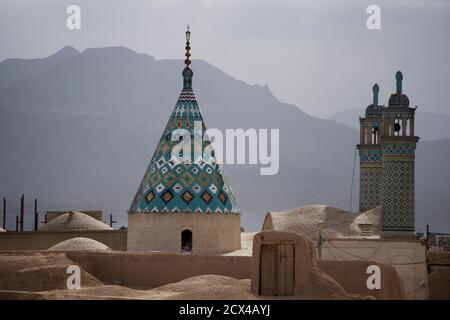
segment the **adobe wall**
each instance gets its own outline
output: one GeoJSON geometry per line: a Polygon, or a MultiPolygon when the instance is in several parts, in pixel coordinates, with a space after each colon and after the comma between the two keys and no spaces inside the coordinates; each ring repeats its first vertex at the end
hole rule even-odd
{"type": "Polygon", "coordinates": [[[4,232],[0,233],[0,250],[46,250],[52,246],[62,241],[76,237],[83,237],[96,240],[106,245],[114,250],[126,250],[127,244],[127,230],[94,230],[92,231],[68,231],[62,232],[36,231],[14,232],[4,232]]]}
{"type": "Polygon", "coordinates": [[[389,265],[374,261],[347,261],[317,260],[312,241],[296,233],[271,230],[261,232],[255,235],[253,243],[252,276],[252,292],[272,292],[268,295],[300,294],[312,293],[319,297],[325,292],[332,292],[338,295],[340,291],[350,294],[355,294],[365,296],[372,296],[378,299],[405,299],[405,294],[402,282],[395,268],[389,265]],[[380,279],[381,285],[379,289],[370,290],[367,285],[367,281],[371,275],[367,273],[367,268],[373,265],[380,267],[380,279]],[[296,249],[292,252],[286,251],[283,247],[292,246],[296,249]],[[286,279],[293,282],[293,286],[287,290],[286,279]],[[278,270],[278,278],[267,270],[278,270]],[[266,247],[266,255],[263,254],[263,247],[266,247]],[[277,260],[271,261],[272,255],[277,260]],[[279,267],[282,271],[280,279],[279,267]],[[264,275],[263,269],[267,269],[264,275]],[[262,267],[263,263],[267,266],[262,267]]]}
{"type": "Polygon", "coordinates": [[[320,277],[320,273],[317,268],[315,253],[312,243],[310,240],[296,233],[270,230],[272,231],[263,231],[256,234],[253,240],[253,253],[251,279],[251,290],[257,294],[272,296],[273,295],[297,295],[312,291],[311,288],[317,284],[312,280],[316,277],[320,277]]]}
{"type": "MultiPolygon", "coordinates": [[[[251,272],[252,256],[222,256],[200,255],[187,255],[156,253],[136,253],[122,251],[108,252],[66,251],[64,254],[73,262],[80,265],[84,270],[96,278],[108,284],[113,283],[124,285],[132,285],[145,288],[152,288],[180,281],[194,276],[210,274],[227,276],[239,279],[251,279],[251,272]]],[[[346,290],[350,293],[367,294],[367,289],[360,284],[365,283],[364,274],[366,266],[358,261],[317,261],[319,268],[334,279],[346,290]]],[[[0,256],[9,255],[31,256],[40,255],[51,257],[57,257],[63,253],[59,252],[40,251],[8,251],[0,252],[0,256]]],[[[398,297],[396,289],[396,280],[394,276],[389,278],[393,283],[382,283],[382,293],[377,297],[398,297]]],[[[369,295],[378,296],[373,291],[369,295]]],[[[381,268],[383,273],[385,269],[381,268]]]]}
{"type": "Polygon", "coordinates": [[[430,273],[428,278],[429,290],[429,300],[450,300],[450,252],[429,252],[430,273]]]}
{"type": "Polygon", "coordinates": [[[155,287],[180,281],[187,278],[195,276],[209,274],[229,276],[238,279],[250,279],[250,273],[251,257],[237,256],[186,255],[159,253],[104,252],[66,252],[67,257],[79,264],[88,272],[100,280],[112,283],[119,281],[126,285],[133,285],[145,287],[155,287]]]}
{"type": "Polygon", "coordinates": [[[348,293],[368,295],[374,296],[378,300],[398,300],[405,299],[405,292],[400,278],[394,267],[374,261],[341,261],[319,260],[317,263],[319,268],[338,282],[344,289],[348,293]],[[374,264],[380,267],[380,272],[381,288],[369,290],[367,286],[367,280],[370,274],[367,274],[367,267],[374,264]]]}
{"type": "Polygon", "coordinates": [[[432,268],[431,272],[429,276],[429,300],[450,300],[450,267],[442,267],[440,268],[432,268]]]}
{"type": "Polygon", "coordinates": [[[134,213],[128,215],[128,230],[127,251],[160,251],[172,253],[181,253],[181,234],[183,230],[188,229],[192,231],[193,237],[192,241],[194,254],[218,254],[225,253],[241,249],[241,235],[240,214],[210,213],[134,213]]]}
{"type": "Polygon", "coordinates": [[[424,243],[416,240],[374,239],[328,239],[321,248],[321,259],[326,260],[361,260],[360,258],[368,260],[380,261],[380,262],[391,265],[395,268],[402,281],[407,299],[428,299],[428,289],[425,285],[427,282],[427,277],[426,248],[424,243]]]}
{"type": "MultiPolygon", "coordinates": [[[[86,271],[105,283],[112,283],[119,281],[124,285],[131,285],[152,288],[179,281],[195,276],[209,274],[228,276],[238,279],[251,279],[251,272],[252,256],[222,256],[200,255],[186,255],[158,253],[106,252],[79,252],[66,252],[66,256],[81,266],[86,271]]],[[[334,279],[349,293],[353,293],[374,296],[378,299],[402,299],[401,283],[393,270],[381,264],[381,272],[387,276],[382,278],[382,290],[368,290],[365,286],[368,275],[366,273],[367,267],[364,262],[356,261],[317,261],[319,268],[334,279]]]]}

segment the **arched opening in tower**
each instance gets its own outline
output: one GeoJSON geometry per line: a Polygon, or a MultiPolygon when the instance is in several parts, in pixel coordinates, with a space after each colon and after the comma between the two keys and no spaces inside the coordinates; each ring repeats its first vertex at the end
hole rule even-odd
{"type": "Polygon", "coordinates": [[[192,231],[188,229],[186,229],[182,231],[181,238],[181,253],[184,254],[191,254],[192,252],[192,231]]]}
{"type": "Polygon", "coordinates": [[[372,144],[378,144],[378,135],[379,129],[378,127],[374,127],[372,131],[372,144]]]}

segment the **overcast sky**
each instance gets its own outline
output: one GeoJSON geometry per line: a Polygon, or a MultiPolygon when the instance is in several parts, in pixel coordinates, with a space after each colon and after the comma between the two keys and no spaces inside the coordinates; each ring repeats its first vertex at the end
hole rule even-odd
{"type": "Polygon", "coordinates": [[[267,85],[279,100],[295,104],[308,113],[326,118],[336,111],[366,106],[371,101],[371,86],[376,81],[380,86],[380,104],[387,104],[388,95],[395,90],[394,75],[396,70],[401,69],[404,75],[403,88],[413,105],[418,105],[420,110],[450,114],[450,91],[448,78],[450,74],[450,0],[391,0],[385,1],[343,0],[269,0],[121,0],[0,0],[0,60],[13,57],[30,58],[47,56],[69,44],[80,50],[90,47],[126,46],[139,52],[147,53],[158,59],[183,59],[185,24],[190,23],[192,34],[192,58],[208,61],[232,76],[251,84],[267,85]],[[66,27],[66,9],[72,3],[81,7],[81,30],[70,31],[66,27]],[[381,30],[368,30],[366,7],[376,3],[381,9],[381,30]]]}

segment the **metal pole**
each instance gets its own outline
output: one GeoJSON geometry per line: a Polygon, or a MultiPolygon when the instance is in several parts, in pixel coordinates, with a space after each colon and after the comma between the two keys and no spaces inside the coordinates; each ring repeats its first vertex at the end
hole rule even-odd
{"type": "Polygon", "coordinates": [[[24,194],[22,194],[20,208],[20,231],[24,231],[24,194]]]}
{"type": "Polygon", "coordinates": [[[429,226],[427,223],[426,230],[426,255],[427,269],[427,273],[429,274],[431,270],[430,271],[429,254],[430,242],[429,237],[430,233],[429,230],[429,226]]]}
{"type": "Polygon", "coordinates": [[[20,231],[19,230],[19,216],[16,215],[16,232],[20,231]]]}
{"type": "Polygon", "coordinates": [[[3,197],[3,229],[6,230],[6,197],[3,197]]]}
{"type": "Polygon", "coordinates": [[[38,224],[39,214],[37,208],[37,199],[35,199],[34,206],[34,231],[37,231],[38,229],[38,224]]]}
{"type": "Polygon", "coordinates": [[[112,229],[113,225],[114,224],[118,222],[113,220],[113,216],[110,212],[110,226],[112,229]]]}

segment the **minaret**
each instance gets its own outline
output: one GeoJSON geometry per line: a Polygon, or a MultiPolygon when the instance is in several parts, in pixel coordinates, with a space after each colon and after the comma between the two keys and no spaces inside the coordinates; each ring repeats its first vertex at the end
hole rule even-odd
{"type": "Polygon", "coordinates": [[[382,108],[378,103],[379,86],[375,83],[372,88],[373,94],[373,102],[366,108],[365,117],[360,118],[360,142],[357,146],[360,158],[360,181],[359,204],[359,211],[363,212],[381,205],[381,191],[382,169],[382,165],[381,144],[380,144],[382,128],[382,108]]]}
{"type": "Polygon", "coordinates": [[[188,26],[186,37],[185,66],[182,73],[183,79],[183,87],[158,144],[131,204],[128,213],[128,228],[127,249],[133,251],[158,251],[187,254],[218,254],[240,249],[240,212],[237,208],[233,191],[224,174],[221,165],[216,159],[213,151],[208,155],[205,150],[210,147],[210,141],[203,136],[206,128],[202,113],[196,100],[192,87],[193,72],[190,67],[190,39],[191,33],[188,26]],[[189,151],[175,149],[181,140],[191,147],[189,151]],[[176,135],[184,131],[184,136],[176,135]]]}
{"type": "Polygon", "coordinates": [[[383,109],[383,135],[381,143],[382,153],[382,205],[383,209],[382,222],[382,237],[405,238],[414,237],[415,225],[415,154],[416,143],[420,139],[415,135],[414,128],[414,118],[417,107],[413,108],[409,107],[409,100],[407,96],[402,93],[402,85],[403,75],[399,70],[395,75],[396,81],[396,93],[392,94],[389,100],[389,105],[383,109]]]}

